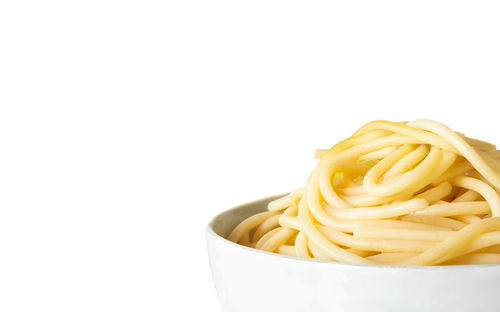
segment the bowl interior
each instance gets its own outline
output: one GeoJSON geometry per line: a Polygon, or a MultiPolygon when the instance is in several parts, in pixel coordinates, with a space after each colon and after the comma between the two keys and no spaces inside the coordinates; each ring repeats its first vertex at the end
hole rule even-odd
{"type": "Polygon", "coordinates": [[[209,227],[218,235],[224,238],[226,238],[230,233],[240,222],[253,215],[260,212],[267,210],[267,204],[271,201],[277,198],[284,196],[285,194],[274,196],[242,205],[238,206],[234,208],[223,212],[218,215],[210,222],[209,227]]]}
{"type": "Polygon", "coordinates": [[[374,267],[383,268],[401,269],[404,268],[412,270],[425,270],[446,269],[444,270],[463,269],[470,270],[475,269],[494,268],[500,271],[500,264],[483,264],[461,265],[445,265],[423,266],[408,266],[384,264],[354,264],[315,259],[306,259],[295,257],[286,256],[255,249],[232,243],[226,239],[233,229],[241,222],[247,218],[257,213],[262,212],[267,210],[267,206],[269,202],[278,198],[283,197],[286,193],[261,199],[241,205],[225,211],[216,216],[208,225],[207,230],[207,234],[212,235],[214,238],[221,239],[231,246],[237,246],[251,252],[291,259],[302,262],[308,262],[321,263],[331,265],[366,267],[373,269],[374,267]]]}

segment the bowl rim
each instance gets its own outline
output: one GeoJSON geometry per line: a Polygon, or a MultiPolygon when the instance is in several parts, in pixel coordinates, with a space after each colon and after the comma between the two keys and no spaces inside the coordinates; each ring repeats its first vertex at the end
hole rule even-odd
{"type": "Polygon", "coordinates": [[[232,248],[240,248],[242,251],[264,256],[273,257],[300,264],[301,263],[328,266],[363,269],[372,269],[385,270],[389,269],[402,270],[427,271],[440,270],[452,270],[475,269],[500,268],[500,263],[496,264],[481,264],[459,265],[433,265],[429,266],[419,265],[401,265],[379,264],[361,264],[342,262],[337,262],[310,258],[310,259],[279,254],[272,252],[265,251],[249,247],[235,243],[216,233],[213,227],[216,220],[222,215],[234,210],[242,209],[244,206],[248,206],[265,201],[270,201],[281,196],[288,194],[289,193],[283,193],[285,194],[272,195],[245,203],[239,205],[221,212],[216,215],[205,227],[205,233],[207,237],[210,236],[216,240],[221,242],[232,248]]]}

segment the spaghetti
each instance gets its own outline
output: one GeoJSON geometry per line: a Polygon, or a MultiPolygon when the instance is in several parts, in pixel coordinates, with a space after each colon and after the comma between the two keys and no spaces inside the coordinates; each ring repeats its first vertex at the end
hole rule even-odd
{"type": "Polygon", "coordinates": [[[408,122],[373,121],[363,126],[350,137],[327,150],[316,150],[315,157],[320,159],[304,187],[269,203],[267,211],[253,215],[240,223],[228,236],[229,240],[250,247],[291,256],[353,263],[410,265],[469,264],[500,263],[500,152],[490,143],[466,137],[435,121],[422,119],[408,122]]]}

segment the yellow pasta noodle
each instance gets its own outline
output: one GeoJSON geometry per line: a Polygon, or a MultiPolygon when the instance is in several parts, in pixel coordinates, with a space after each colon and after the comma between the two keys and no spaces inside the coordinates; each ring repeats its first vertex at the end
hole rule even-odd
{"type": "Polygon", "coordinates": [[[493,144],[465,136],[436,121],[421,119],[405,122],[373,121],[363,126],[350,137],[327,149],[316,150],[315,157],[320,160],[303,187],[269,203],[268,210],[251,216],[235,227],[227,238],[233,242],[250,247],[294,257],[309,258],[331,261],[368,264],[412,265],[448,265],[500,263],[500,153],[493,144]]]}

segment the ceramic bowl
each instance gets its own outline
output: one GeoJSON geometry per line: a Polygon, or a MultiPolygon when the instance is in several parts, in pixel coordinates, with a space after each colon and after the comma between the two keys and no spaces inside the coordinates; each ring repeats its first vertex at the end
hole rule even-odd
{"type": "Polygon", "coordinates": [[[263,312],[267,311],[278,312],[311,311],[315,312],[332,311],[400,311],[500,311],[500,265],[411,266],[369,265],[358,265],[297,258],[262,251],[239,245],[229,241],[225,238],[238,223],[249,216],[266,209],[267,203],[279,196],[274,196],[242,205],[224,212],[215,217],[207,227],[206,232],[210,265],[215,286],[223,311],[230,312],[263,312]]]}

